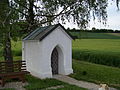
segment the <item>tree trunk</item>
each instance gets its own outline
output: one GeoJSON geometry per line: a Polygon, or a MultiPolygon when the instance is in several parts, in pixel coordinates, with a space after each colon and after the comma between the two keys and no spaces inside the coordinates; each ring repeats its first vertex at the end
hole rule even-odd
{"type": "Polygon", "coordinates": [[[28,0],[29,2],[29,8],[28,6],[29,10],[28,8],[28,14],[27,21],[29,25],[28,26],[28,31],[30,31],[34,30],[36,26],[35,25],[34,17],[35,18],[34,12],[33,8],[34,10],[34,0],[28,0]]]}
{"type": "Polygon", "coordinates": [[[4,46],[4,54],[3,52],[4,56],[4,60],[7,61],[6,65],[7,67],[6,68],[7,72],[13,72],[14,71],[13,64],[13,57],[12,53],[11,46],[10,33],[6,33],[4,39],[3,43],[4,42],[3,46],[4,44],[3,48],[4,46]],[[10,67],[12,68],[8,68],[8,66],[10,67]]]}
{"type": "Polygon", "coordinates": [[[4,47],[3,45],[4,49],[4,57],[5,61],[13,61],[13,57],[11,47],[11,42],[9,33],[8,32],[5,36],[4,47]]]}

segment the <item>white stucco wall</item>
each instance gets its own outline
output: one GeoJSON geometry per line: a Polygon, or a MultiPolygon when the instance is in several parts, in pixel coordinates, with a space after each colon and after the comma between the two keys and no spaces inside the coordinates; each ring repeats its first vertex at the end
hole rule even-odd
{"type": "Polygon", "coordinates": [[[72,66],[72,41],[70,37],[66,34],[64,30],[60,30],[63,28],[59,27],[57,28],[41,41],[23,41],[23,60],[26,60],[27,64],[27,68],[31,73],[32,74],[37,77],[41,78],[52,77],[51,59],[51,54],[54,48],[56,47],[58,51],[59,55],[59,71],[58,69],[59,74],[67,75],[71,73],[73,73],[72,66]]]}
{"type": "Polygon", "coordinates": [[[22,54],[22,60],[26,60],[27,70],[31,72],[30,73],[37,77],[43,78],[42,77],[41,73],[42,75],[42,66],[44,62],[43,61],[43,57],[42,53],[43,55],[42,50],[42,43],[41,43],[37,40],[35,41],[24,41],[23,44],[23,51],[22,49],[23,53],[22,51],[23,56],[22,54]]]}

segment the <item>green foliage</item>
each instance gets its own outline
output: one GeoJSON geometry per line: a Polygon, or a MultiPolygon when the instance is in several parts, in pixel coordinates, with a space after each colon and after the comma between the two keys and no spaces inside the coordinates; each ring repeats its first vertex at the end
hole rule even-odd
{"type": "Polygon", "coordinates": [[[120,50],[120,42],[119,44],[120,40],[118,39],[79,39],[81,40],[77,40],[73,41],[73,58],[78,60],[82,60],[95,63],[106,65],[118,67],[120,67],[120,54],[119,56],[120,50]]]}
{"type": "Polygon", "coordinates": [[[12,5],[12,1],[6,0],[1,0],[0,3],[0,38],[1,36],[0,41],[0,46],[4,48],[2,49],[1,49],[3,53],[2,55],[3,55],[5,60],[13,60],[13,56],[11,50],[11,40],[13,40],[17,41],[18,37],[20,37],[20,32],[21,34],[20,29],[21,29],[19,25],[17,24],[20,23],[20,19],[19,15],[20,16],[18,12],[16,10],[9,8],[11,7],[15,7],[12,5]]]}
{"type": "Polygon", "coordinates": [[[70,85],[66,83],[64,83],[60,81],[53,79],[42,79],[42,80],[29,75],[29,76],[26,77],[28,83],[29,83],[26,87],[25,85],[26,90],[36,90],[45,89],[49,87],[57,86],[62,85],[65,87],[57,89],[55,90],[88,90],[83,88],[82,88],[72,85],[70,85]]]}
{"type": "Polygon", "coordinates": [[[106,9],[108,2],[108,0],[91,0],[93,1],[87,0],[88,1],[84,0],[31,0],[33,1],[27,0],[14,0],[14,2],[12,2],[14,7],[11,7],[20,13],[21,17],[25,17],[23,18],[28,22],[29,26],[29,27],[34,26],[38,26],[38,24],[39,22],[39,25],[46,24],[56,23],[53,21],[59,21],[59,20],[63,21],[64,24],[65,22],[65,20],[72,21],[77,23],[79,25],[77,26],[83,27],[85,28],[90,20],[91,16],[91,11],[93,14],[94,19],[97,18],[101,21],[101,18],[105,24],[107,16],[107,12],[106,9]],[[37,3],[41,4],[39,5],[35,4],[37,3]],[[18,6],[20,7],[15,7],[18,6]]]}
{"type": "MultiPolygon", "coordinates": [[[[19,34],[17,30],[21,29],[20,28],[18,24],[19,20],[19,13],[9,7],[11,6],[12,8],[11,2],[10,4],[9,0],[1,0],[0,5],[0,35],[1,35],[5,36],[3,34],[7,33],[11,33],[10,36],[14,36],[16,34],[14,33],[19,34]],[[14,35],[11,35],[12,34],[14,35]]],[[[2,38],[1,36],[0,40],[2,38]]]]}
{"type": "Polygon", "coordinates": [[[119,87],[120,89],[120,69],[118,68],[110,67],[102,65],[94,64],[82,61],[73,60],[73,66],[74,74],[70,75],[72,77],[79,80],[83,80],[96,83],[100,84],[101,83],[105,83],[109,85],[110,86],[119,87]],[[86,72],[86,74],[83,74],[83,72],[86,72]]]}

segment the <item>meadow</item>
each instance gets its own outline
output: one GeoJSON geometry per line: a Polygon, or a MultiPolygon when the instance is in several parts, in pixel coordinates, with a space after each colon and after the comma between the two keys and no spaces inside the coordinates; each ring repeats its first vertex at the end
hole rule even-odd
{"type": "Polygon", "coordinates": [[[73,41],[73,47],[72,45],[73,53],[73,58],[77,60],[82,60],[95,63],[100,64],[107,65],[111,66],[120,67],[120,39],[77,39],[73,41]]]}
{"type": "Polygon", "coordinates": [[[118,68],[108,66],[95,64],[83,61],[73,60],[73,69],[74,73],[70,75],[72,77],[78,80],[81,80],[91,82],[98,83],[96,84],[104,83],[109,84],[107,85],[112,86],[118,88],[118,90],[120,90],[120,69],[118,68]]]}

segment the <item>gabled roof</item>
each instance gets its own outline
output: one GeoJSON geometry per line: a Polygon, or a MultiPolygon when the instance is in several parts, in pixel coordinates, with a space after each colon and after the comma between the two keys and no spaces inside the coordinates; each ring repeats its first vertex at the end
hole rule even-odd
{"type": "Polygon", "coordinates": [[[70,38],[74,39],[73,38],[68,32],[69,31],[65,31],[67,30],[60,24],[55,24],[57,25],[53,25],[42,27],[40,27],[35,30],[24,38],[23,40],[40,40],[41,41],[42,40],[53,31],[59,26],[63,28],[62,29],[68,34],[69,37],[70,35],[70,38]]]}

